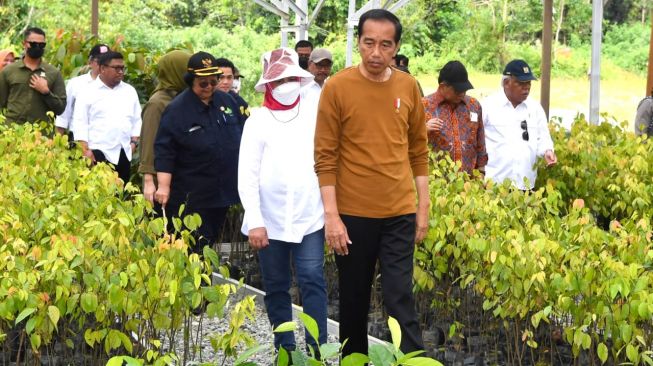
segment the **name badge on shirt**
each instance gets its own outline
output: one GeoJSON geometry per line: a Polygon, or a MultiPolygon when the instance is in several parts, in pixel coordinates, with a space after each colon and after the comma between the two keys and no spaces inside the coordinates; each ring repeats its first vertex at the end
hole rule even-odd
{"type": "Polygon", "coordinates": [[[470,112],[470,118],[471,122],[478,122],[478,114],[474,112],[470,112]]]}

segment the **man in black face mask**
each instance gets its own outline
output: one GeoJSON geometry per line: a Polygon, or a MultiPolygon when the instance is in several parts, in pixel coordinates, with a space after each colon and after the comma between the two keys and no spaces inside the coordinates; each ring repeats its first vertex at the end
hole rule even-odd
{"type": "Polygon", "coordinates": [[[310,55],[313,50],[313,45],[310,41],[306,40],[301,40],[296,43],[295,47],[295,51],[297,52],[299,59],[299,66],[305,70],[308,70],[309,60],[310,55]]]}
{"type": "Polygon", "coordinates": [[[24,33],[24,38],[23,42],[24,52],[23,58],[4,68],[0,74],[0,108],[7,108],[6,121],[20,123],[42,121],[51,121],[55,115],[61,114],[66,106],[65,83],[59,70],[42,60],[46,44],[45,32],[39,28],[28,28],[24,33]],[[48,117],[49,112],[53,113],[48,117]]]}

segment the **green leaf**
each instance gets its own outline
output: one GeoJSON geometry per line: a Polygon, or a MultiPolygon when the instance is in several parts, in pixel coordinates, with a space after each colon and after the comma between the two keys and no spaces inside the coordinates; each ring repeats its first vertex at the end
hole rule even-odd
{"type": "Polygon", "coordinates": [[[234,365],[237,366],[244,366],[244,362],[248,360],[251,356],[260,352],[264,350],[268,350],[271,346],[268,344],[263,344],[252,347],[251,347],[239,354],[238,358],[234,361],[234,365]]]}
{"type": "Polygon", "coordinates": [[[607,346],[603,343],[599,343],[597,347],[597,353],[600,360],[603,365],[607,360],[608,356],[608,351],[607,346]]]}
{"type": "Polygon", "coordinates": [[[40,335],[36,334],[31,334],[30,337],[30,342],[33,350],[38,350],[38,349],[41,345],[41,339],[40,335]]]}
{"type": "Polygon", "coordinates": [[[32,314],[36,311],[36,308],[26,308],[24,309],[23,309],[16,319],[15,322],[16,325],[26,318],[32,314]]]}
{"type": "Polygon", "coordinates": [[[626,355],[630,362],[636,363],[639,355],[637,348],[632,345],[633,344],[628,344],[626,347],[626,355]]]}
{"type": "Polygon", "coordinates": [[[97,308],[98,303],[97,296],[93,293],[85,293],[81,295],[81,306],[85,313],[90,313],[94,312],[97,308]]]}
{"type": "Polygon", "coordinates": [[[320,345],[319,349],[322,359],[328,359],[337,356],[339,352],[341,345],[342,344],[335,342],[337,343],[328,343],[320,345]]]}
{"type": "Polygon", "coordinates": [[[60,313],[59,309],[55,306],[49,306],[48,309],[48,316],[50,319],[56,330],[57,324],[60,318],[60,313]]]}
{"type": "Polygon", "coordinates": [[[217,252],[208,246],[204,246],[203,250],[203,254],[205,258],[208,258],[214,268],[219,268],[220,266],[220,261],[217,252]]]}
{"type": "Polygon", "coordinates": [[[402,363],[402,365],[409,366],[443,366],[443,364],[438,361],[431,358],[423,357],[416,357],[402,363]]]}
{"type": "Polygon", "coordinates": [[[308,332],[314,340],[318,341],[319,337],[319,331],[318,326],[315,320],[307,314],[303,312],[302,312],[298,314],[299,319],[301,320],[305,327],[308,332]]]}
{"type": "Polygon", "coordinates": [[[279,348],[277,358],[277,365],[275,366],[287,366],[289,361],[289,356],[287,352],[284,348],[279,348]]]}
{"type": "Polygon", "coordinates": [[[297,325],[295,322],[291,321],[290,322],[286,322],[281,324],[274,329],[273,332],[277,333],[294,331],[296,329],[297,325]]]}
{"type": "Polygon", "coordinates": [[[370,361],[376,366],[390,366],[393,360],[393,355],[391,351],[385,346],[376,344],[378,345],[372,345],[369,349],[369,355],[370,361]]]}
{"type": "Polygon", "coordinates": [[[367,356],[363,354],[359,353],[353,353],[349,355],[344,357],[340,363],[340,366],[364,366],[365,364],[370,362],[370,358],[367,356]]]}
{"type": "Polygon", "coordinates": [[[134,358],[126,356],[114,356],[116,357],[112,357],[107,363],[106,366],[142,366],[143,364],[142,362],[134,358]]]}
{"type": "Polygon", "coordinates": [[[388,323],[389,329],[391,334],[392,342],[395,348],[395,350],[399,350],[401,343],[401,341],[402,335],[400,326],[397,320],[391,316],[388,319],[388,323]]]}

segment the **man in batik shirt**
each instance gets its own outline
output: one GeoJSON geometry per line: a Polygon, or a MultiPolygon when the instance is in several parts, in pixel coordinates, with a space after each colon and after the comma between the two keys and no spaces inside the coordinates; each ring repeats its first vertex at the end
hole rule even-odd
{"type": "Polygon", "coordinates": [[[461,162],[461,170],[471,175],[474,170],[479,170],[483,175],[488,159],[486,150],[481,105],[477,100],[466,95],[466,91],[473,88],[468,79],[468,74],[463,64],[458,61],[449,61],[440,71],[438,79],[439,85],[436,92],[422,99],[425,109],[427,131],[429,144],[434,151],[447,151],[453,160],[461,162]]]}

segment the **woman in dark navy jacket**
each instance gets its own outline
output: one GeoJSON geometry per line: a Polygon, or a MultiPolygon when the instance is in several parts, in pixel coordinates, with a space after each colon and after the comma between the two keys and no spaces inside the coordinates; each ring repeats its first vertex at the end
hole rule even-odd
{"type": "Polygon", "coordinates": [[[203,223],[196,234],[197,242],[192,250],[201,254],[204,245],[211,245],[217,241],[229,206],[239,202],[237,187],[237,168],[239,148],[245,117],[241,114],[237,103],[229,94],[214,90],[221,72],[213,56],[205,52],[199,52],[190,57],[185,80],[189,87],[175,98],[164,111],[155,142],[155,166],[159,185],[154,199],[161,204],[169,219],[177,215],[181,205],[186,204],[183,214],[198,213],[203,223]]]}

